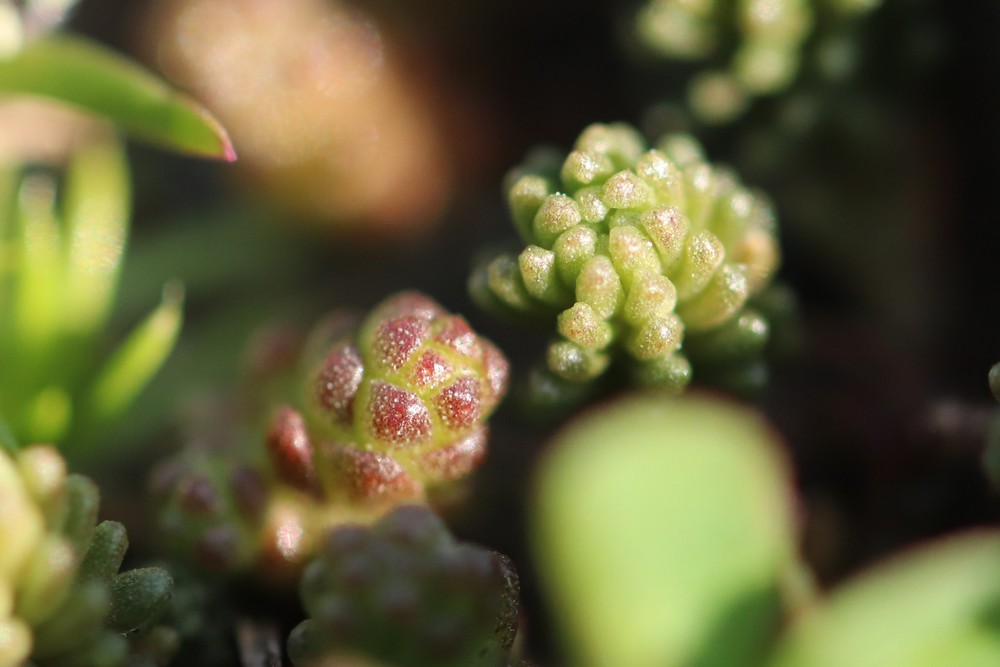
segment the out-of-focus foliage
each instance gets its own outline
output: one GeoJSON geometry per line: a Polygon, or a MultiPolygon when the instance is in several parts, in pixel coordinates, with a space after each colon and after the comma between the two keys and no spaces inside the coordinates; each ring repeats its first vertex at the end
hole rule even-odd
{"type": "Polygon", "coordinates": [[[765,424],[751,413],[717,401],[687,397],[665,402],[641,397],[611,405],[574,423],[557,437],[540,470],[534,536],[535,552],[572,664],[670,667],[693,664],[715,667],[762,665],[769,667],[989,667],[1000,660],[1000,532],[984,531],[953,537],[899,556],[834,589],[826,599],[812,594],[809,574],[794,555],[793,491],[788,471],[765,424]]]}
{"type": "Polygon", "coordinates": [[[778,627],[800,568],[796,561],[790,471],[766,423],[750,411],[716,400],[692,396],[673,399],[638,397],[599,409],[573,423],[555,439],[539,471],[532,532],[535,556],[560,629],[569,664],[588,666],[668,667],[695,664],[711,667],[759,666],[778,627]]]}
{"type": "Polygon", "coordinates": [[[705,63],[705,67],[692,76],[687,88],[687,103],[694,115],[705,123],[724,123],[733,121],[745,112],[755,97],[778,93],[790,87],[805,68],[812,67],[825,76],[841,77],[853,67],[848,25],[856,18],[880,5],[882,0],[740,0],[736,3],[713,0],[647,0],[638,11],[635,20],[635,33],[651,52],[679,61],[705,63]]]}
{"type": "MultiPolygon", "coordinates": [[[[50,441],[71,449],[93,445],[102,428],[121,414],[170,353],[180,326],[180,288],[165,289],[162,304],[140,324],[103,363],[99,351],[114,303],[128,228],[130,193],[128,167],[121,148],[103,129],[95,130],[48,108],[29,104],[13,114],[13,120],[30,118],[28,128],[13,128],[14,135],[28,129],[26,140],[6,141],[0,152],[0,367],[0,420],[9,428],[12,442],[50,441]],[[50,169],[36,165],[34,160],[70,159],[65,185],[61,187],[50,169]]],[[[75,2],[4,2],[0,6],[0,91],[14,99],[43,98],[100,116],[141,138],[182,151],[231,160],[236,156],[224,130],[207,111],[140,67],[93,41],[51,34],[75,2]]]]}
{"type": "Polygon", "coordinates": [[[15,667],[29,663],[41,667],[79,665],[83,667],[115,667],[121,665],[165,665],[176,646],[176,637],[170,629],[153,626],[170,599],[172,580],[162,568],[147,568],[118,572],[129,543],[124,526],[108,520],[98,524],[99,492],[91,479],[67,473],[65,461],[51,446],[33,445],[12,456],[0,449],[0,667],[15,667]]]}
{"type": "Polygon", "coordinates": [[[100,354],[105,328],[112,311],[128,229],[130,194],[127,165],[119,143],[107,139],[86,145],[75,153],[61,188],[50,170],[9,166],[3,174],[0,232],[0,368],[4,370],[0,389],[0,416],[20,443],[51,441],[73,450],[94,447],[101,429],[121,414],[169,354],[180,327],[181,292],[175,287],[165,290],[162,303],[122,341],[111,355],[100,354]]]}
{"type": "Polygon", "coordinates": [[[38,96],[54,99],[108,119],[139,137],[179,150],[201,155],[234,160],[235,154],[225,131],[206,110],[128,59],[93,41],[52,34],[68,16],[78,0],[0,0],[0,92],[7,94],[38,96]]]}
{"type": "Polygon", "coordinates": [[[896,557],[836,589],[824,603],[798,618],[782,641],[769,667],[989,667],[1000,663],[1000,532],[984,532],[955,536],[896,557]]]}
{"type": "Polygon", "coordinates": [[[173,148],[194,154],[234,160],[235,154],[224,129],[199,105],[185,97],[130,61],[96,44],[80,39],[62,36],[44,38],[29,43],[13,54],[0,59],[0,92],[50,97],[105,117],[136,136],[173,148]]]}

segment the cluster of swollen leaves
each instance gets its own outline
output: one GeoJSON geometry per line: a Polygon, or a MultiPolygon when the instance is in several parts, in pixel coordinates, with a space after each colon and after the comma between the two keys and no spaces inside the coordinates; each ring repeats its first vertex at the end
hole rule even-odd
{"type": "Polygon", "coordinates": [[[346,526],[331,532],[320,547],[318,558],[307,569],[300,582],[301,597],[309,617],[295,628],[289,638],[289,652],[295,665],[302,667],[340,662],[353,655],[378,660],[378,664],[424,667],[512,667],[523,665],[509,656],[518,626],[518,577],[507,557],[466,543],[456,542],[440,519],[429,508],[410,505],[395,509],[372,527],[346,526]]]}
{"type": "Polygon", "coordinates": [[[841,38],[844,23],[877,7],[882,0],[740,0],[733,2],[718,0],[646,0],[635,16],[635,32],[649,50],[671,59],[706,63],[707,67],[694,75],[688,86],[688,104],[695,116],[704,123],[728,123],[741,115],[755,97],[777,93],[789,87],[810,59],[818,60],[818,67],[836,72],[844,68],[845,44],[841,38]],[[806,46],[810,39],[814,48],[808,53],[806,46]]]}
{"type": "Polygon", "coordinates": [[[35,445],[11,455],[0,448],[0,667],[14,667],[30,662],[41,667],[70,665],[111,667],[124,664],[153,666],[165,664],[176,647],[176,636],[169,628],[154,625],[170,599],[172,578],[159,567],[118,572],[129,542],[123,525],[111,521],[97,522],[99,495],[96,486],[87,478],[66,472],[65,462],[54,447],[35,445]]]}
{"type": "Polygon", "coordinates": [[[297,631],[293,653],[296,664],[317,664],[353,653],[380,665],[415,664],[415,655],[427,656],[419,665],[507,665],[517,613],[516,576],[505,558],[482,548],[456,544],[441,521],[424,504],[435,489],[460,481],[478,465],[486,452],[487,420],[506,390],[507,362],[491,342],[476,335],[463,318],[449,313],[426,296],[407,292],[388,298],[362,320],[338,315],[320,324],[305,342],[257,355],[257,367],[249,369],[247,393],[235,411],[222,413],[219,428],[200,431],[191,444],[155,469],[150,489],[159,506],[159,527],[166,543],[206,570],[234,575],[250,573],[271,586],[287,587],[299,580],[307,563],[314,559],[300,585],[307,610],[313,618],[297,631]]]}
{"type": "Polygon", "coordinates": [[[534,376],[535,396],[567,395],[601,376],[615,360],[637,383],[681,391],[699,371],[733,385],[737,376],[763,378],[761,359],[769,334],[768,319],[752,302],[769,284],[780,262],[774,215],[765,197],[741,185],[731,172],[709,165],[699,144],[688,135],[666,135],[651,149],[632,126],[620,124],[589,126],[567,156],[538,154],[509,176],[508,201],[513,220],[527,247],[517,255],[501,255],[481,265],[469,281],[472,294],[481,305],[495,312],[556,320],[557,339],[548,347],[547,368],[534,376]]]}

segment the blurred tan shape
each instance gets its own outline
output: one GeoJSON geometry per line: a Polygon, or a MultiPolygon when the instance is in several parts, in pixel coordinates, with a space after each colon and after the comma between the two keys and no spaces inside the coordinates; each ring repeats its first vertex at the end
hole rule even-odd
{"type": "Polygon", "coordinates": [[[17,98],[0,102],[0,167],[28,163],[40,163],[56,165],[65,164],[75,148],[102,132],[109,131],[106,124],[63,104],[35,98],[17,98]]]}
{"type": "Polygon", "coordinates": [[[439,216],[453,186],[453,178],[429,92],[418,83],[410,83],[373,22],[335,2],[320,0],[158,0],[147,20],[158,65],[169,78],[195,95],[217,114],[230,132],[240,158],[239,169],[249,183],[295,213],[345,229],[378,236],[411,237],[418,234],[439,216]]]}

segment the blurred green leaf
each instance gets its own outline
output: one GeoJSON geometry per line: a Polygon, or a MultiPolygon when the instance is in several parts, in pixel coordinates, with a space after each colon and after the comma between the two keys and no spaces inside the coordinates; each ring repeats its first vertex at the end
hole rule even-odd
{"type": "Polygon", "coordinates": [[[173,586],[173,580],[166,571],[158,567],[151,567],[132,570],[116,575],[112,585],[112,603],[110,612],[105,621],[105,626],[117,632],[126,633],[136,630],[145,623],[156,620],[165,610],[169,602],[173,586]]]}
{"type": "Polygon", "coordinates": [[[533,531],[535,551],[543,581],[562,625],[571,664],[585,666],[667,667],[685,665],[704,667],[747,667],[760,663],[777,629],[786,579],[795,575],[792,505],[793,495],[789,471],[765,423],[748,410],[701,397],[667,398],[650,396],[630,399],[587,415],[561,433],[541,468],[533,531]]]}
{"type": "Polygon", "coordinates": [[[0,91],[43,96],[58,99],[109,119],[129,132],[146,140],[192,154],[232,161],[236,156],[226,131],[203,107],[170,87],[154,75],[125,58],[97,44],[85,40],[63,36],[53,36],[33,41],[11,57],[0,60],[0,91]]]}
{"type": "Polygon", "coordinates": [[[61,291],[63,277],[62,256],[62,234],[55,210],[56,185],[54,180],[44,175],[33,175],[25,179],[20,187],[16,246],[18,258],[16,290],[13,300],[11,329],[12,341],[11,349],[18,350],[21,358],[16,360],[19,366],[36,368],[43,365],[60,333],[60,321],[62,308],[61,291]]]}
{"type": "Polygon", "coordinates": [[[179,285],[168,283],[161,303],[148,317],[135,328],[108,361],[95,379],[87,399],[87,424],[83,426],[84,430],[107,423],[126,409],[161,366],[175,346],[181,328],[183,292],[179,285]]]}
{"type": "Polygon", "coordinates": [[[62,317],[63,327],[69,334],[84,335],[97,331],[105,324],[114,299],[129,224],[130,192],[128,165],[120,144],[108,141],[86,145],[74,154],[67,176],[63,218],[66,226],[65,301],[62,317]]]}
{"type": "Polygon", "coordinates": [[[16,452],[19,448],[17,440],[4,420],[0,417],[0,448],[10,453],[16,452]]]}
{"type": "Polygon", "coordinates": [[[1000,665],[1000,532],[992,531],[956,537],[899,557],[872,570],[835,591],[826,604],[805,617],[790,630],[771,667],[989,667],[1000,665]]]}

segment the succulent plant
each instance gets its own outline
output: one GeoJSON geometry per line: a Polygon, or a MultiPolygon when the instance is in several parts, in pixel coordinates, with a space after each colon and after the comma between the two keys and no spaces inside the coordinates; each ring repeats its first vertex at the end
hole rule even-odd
{"type": "Polygon", "coordinates": [[[286,332],[258,340],[250,356],[241,405],[232,410],[216,405],[195,428],[190,445],[154,469],[150,491],[159,506],[159,527],[165,542],[211,571],[254,572],[272,583],[285,584],[295,579],[323,531],[345,522],[372,521],[403,501],[422,501],[430,488],[464,477],[484,458],[487,434],[485,421],[505,393],[507,361],[490,342],[476,335],[462,317],[446,313],[440,305],[423,295],[407,292],[386,299],[364,320],[336,315],[322,322],[304,346],[286,332]]]}
{"type": "Polygon", "coordinates": [[[759,357],[768,336],[768,319],[747,304],[768,286],[780,261],[774,216],[767,199],[740,184],[731,173],[706,162],[702,148],[688,135],[666,135],[650,149],[636,130],[625,124],[588,126],[566,158],[542,155],[510,173],[508,199],[511,215],[527,247],[517,255],[503,254],[479,266],[469,282],[473,298],[490,311],[541,319],[555,318],[558,337],[547,347],[547,379],[535,386],[553,387],[591,382],[619,360],[637,382],[680,391],[700,367],[712,371],[742,369],[759,357]]]}
{"type": "Polygon", "coordinates": [[[487,420],[506,391],[508,364],[501,352],[490,342],[475,333],[463,317],[447,313],[439,304],[417,292],[405,292],[388,298],[375,308],[355,331],[335,335],[305,375],[304,411],[282,408],[276,414],[267,442],[275,465],[287,481],[302,488],[317,488],[324,496],[355,502],[377,502],[422,497],[428,487],[463,477],[476,467],[486,452],[487,420]]]}
{"type": "Polygon", "coordinates": [[[177,456],[157,466],[151,480],[151,495],[160,504],[159,527],[167,544],[179,551],[193,555],[195,560],[207,568],[216,569],[241,570],[251,566],[260,556],[260,541],[271,490],[262,474],[253,466],[239,457],[220,448],[189,447],[177,456]]]}
{"type": "Polygon", "coordinates": [[[353,656],[362,663],[392,667],[506,667],[512,659],[509,654],[516,634],[518,611],[518,578],[508,558],[475,545],[456,542],[440,519],[425,506],[400,506],[371,527],[345,526],[333,531],[323,540],[317,559],[307,567],[299,587],[302,600],[309,617],[292,631],[288,646],[293,663],[299,667],[324,664],[345,664],[337,660],[353,656]]]}
{"type": "Polygon", "coordinates": [[[123,525],[109,520],[96,524],[99,501],[97,487],[86,477],[66,473],[65,461],[51,446],[33,445],[12,456],[0,449],[0,666],[11,667],[29,663],[40,666],[79,665],[164,664],[176,643],[172,630],[152,625],[170,600],[172,580],[161,568],[144,568],[118,572],[129,542],[123,525]]]}
{"type": "Polygon", "coordinates": [[[744,0],[732,4],[716,0],[646,0],[635,17],[635,33],[649,50],[669,58],[710,63],[691,78],[688,88],[688,102],[693,112],[701,121],[719,123],[731,121],[744,112],[753,97],[775,93],[785,89],[794,81],[807,58],[805,45],[819,23],[830,24],[817,44],[816,57],[822,69],[837,45],[843,46],[841,24],[851,18],[869,11],[880,4],[880,0],[744,0]]]}

